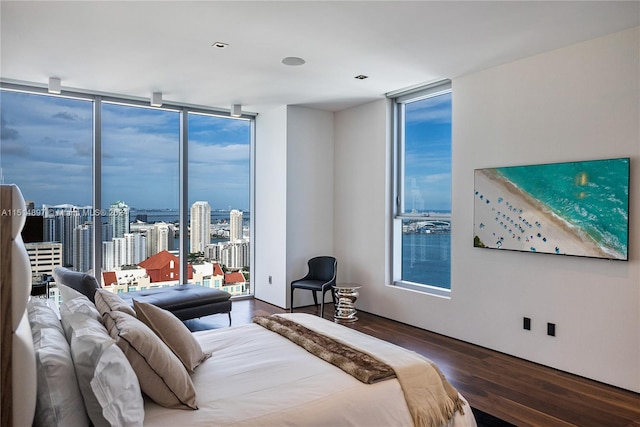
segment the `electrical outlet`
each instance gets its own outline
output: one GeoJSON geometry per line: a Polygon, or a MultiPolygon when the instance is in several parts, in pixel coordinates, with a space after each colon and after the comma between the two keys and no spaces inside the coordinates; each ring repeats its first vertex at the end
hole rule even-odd
{"type": "Polygon", "coordinates": [[[547,335],[551,336],[555,336],[556,330],[555,326],[557,326],[553,323],[547,323],[547,335]]]}
{"type": "Polygon", "coordinates": [[[523,320],[523,328],[526,330],[531,330],[531,319],[527,317],[524,317],[523,320]]]}
{"type": "Polygon", "coordinates": [[[268,277],[268,282],[271,286],[272,282],[272,277],[270,274],[268,277]]]}

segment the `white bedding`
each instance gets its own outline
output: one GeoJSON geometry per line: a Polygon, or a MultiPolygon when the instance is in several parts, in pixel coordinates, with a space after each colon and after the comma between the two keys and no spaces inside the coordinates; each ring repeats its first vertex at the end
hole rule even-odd
{"type": "MultiPolygon", "coordinates": [[[[256,324],[249,324],[226,329],[196,332],[196,336],[204,351],[213,351],[213,356],[198,367],[192,377],[197,393],[198,411],[166,409],[155,404],[149,400],[145,400],[145,425],[154,426],[369,426],[413,426],[398,380],[392,379],[369,385],[364,384],[332,365],[312,355],[287,339],[256,324]]],[[[296,313],[284,315],[311,328],[315,326],[333,328],[334,324],[314,316],[296,313]]],[[[471,410],[467,403],[464,415],[457,414],[450,426],[476,426],[471,410]]],[[[345,332],[345,341],[367,337],[347,328],[339,328],[345,332]]],[[[379,341],[371,337],[371,345],[375,347],[379,341]]]]}

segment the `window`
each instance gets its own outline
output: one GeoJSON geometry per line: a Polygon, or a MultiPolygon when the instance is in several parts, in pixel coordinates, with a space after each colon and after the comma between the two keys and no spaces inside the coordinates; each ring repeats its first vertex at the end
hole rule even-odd
{"type": "Polygon", "coordinates": [[[393,233],[393,277],[395,285],[445,296],[449,294],[451,286],[450,254],[451,239],[451,85],[449,81],[394,96],[394,114],[396,149],[395,199],[393,233]]]}
{"type": "Polygon", "coordinates": [[[139,277],[143,283],[149,280],[158,281],[161,275],[149,271],[153,264],[168,262],[171,271],[167,278],[178,284],[178,277],[173,274],[175,260],[164,255],[164,251],[176,253],[178,246],[175,241],[175,231],[178,227],[179,183],[180,112],[102,101],[101,134],[101,162],[102,166],[101,183],[101,208],[107,215],[102,218],[102,270],[115,273],[119,284],[123,284],[127,273],[139,277]],[[144,279],[145,270],[149,277],[144,279]]]}
{"type": "Polygon", "coordinates": [[[2,132],[0,142],[0,181],[19,185],[34,217],[27,225],[36,231],[29,236],[36,245],[28,253],[57,260],[31,259],[35,275],[41,276],[61,264],[78,271],[90,271],[100,280],[106,276],[117,292],[174,285],[180,282],[215,283],[216,288],[227,285],[225,273],[229,273],[229,286],[243,295],[250,294],[250,183],[254,120],[248,116],[234,118],[213,110],[166,104],[161,108],[152,108],[146,102],[68,92],[54,96],[39,88],[3,83],[0,98],[2,132]],[[200,200],[207,206],[204,217],[190,218],[191,207],[200,200]],[[189,240],[201,240],[201,249],[191,254],[189,240]],[[44,241],[48,251],[39,250],[44,241]]]}
{"type": "Polygon", "coordinates": [[[200,269],[204,278],[215,279],[216,272],[214,264],[218,264],[225,273],[234,273],[233,283],[244,282],[246,286],[229,287],[228,291],[234,295],[247,295],[252,293],[249,284],[250,258],[250,145],[252,130],[252,122],[248,120],[227,118],[201,113],[190,113],[188,117],[189,139],[188,149],[189,153],[188,174],[190,223],[189,257],[194,260],[194,279],[200,269]]]}
{"type": "Polygon", "coordinates": [[[27,204],[28,215],[23,235],[28,234],[31,238],[25,240],[28,252],[32,250],[32,266],[42,263],[34,247],[45,243],[61,245],[61,255],[56,264],[50,263],[47,269],[32,269],[34,283],[41,281],[43,274],[50,274],[56,266],[75,266],[78,271],[92,270],[91,253],[93,243],[91,231],[93,216],[92,207],[92,169],[93,101],[11,91],[1,91],[0,96],[1,122],[0,147],[0,182],[18,184],[27,204]]]}

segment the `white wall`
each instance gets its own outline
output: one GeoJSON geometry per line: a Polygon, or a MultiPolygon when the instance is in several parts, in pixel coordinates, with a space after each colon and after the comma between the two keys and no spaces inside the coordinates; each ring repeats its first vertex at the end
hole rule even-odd
{"type": "Polygon", "coordinates": [[[387,291],[384,286],[390,266],[388,260],[389,246],[388,242],[390,206],[389,200],[389,179],[387,160],[389,154],[388,137],[388,103],[384,100],[345,110],[335,115],[335,221],[334,234],[336,258],[338,259],[338,282],[362,284],[364,286],[357,305],[371,312],[381,312],[373,309],[383,298],[387,291]]]}
{"type": "MultiPolygon", "coordinates": [[[[289,282],[307,274],[307,260],[316,255],[333,255],[333,214],[334,210],[333,191],[334,176],[333,157],[333,113],[293,106],[286,106],[263,112],[258,116],[256,126],[256,203],[255,247],[256,254],[253,272],[255,297],[281,307],[289,307],[289,282]],[[271,274],[272,284],[267,282],[271,274]]],[[[295,291],[295,306],[313,304],[312,293],[308,291],[295,291]]]]}
{"type": "Polygon", "coordinates": [[[284,285],[287,276],[286,269],[287,199],[286,191],[287,165],[287,129],[286,125],[287,107],[284,106],[260,113],[256,120],[255,153],[255,211],[254,250],[256,254],[251,274],[253,279],[255,297],[281,307],[286,307],[287,292],[284,285]],[[268,276],[272,276],[272,284],[268,283],[268,276]]]}
{"type": "MultiPolygon", "coordinates": [[[[333,198],[334,176],[334,146],[333,113],[294,106],[289,106],[287,127],[288,131],[287,194],[287,285],[293,280],[303,277],[308,271],[307,261],[314,256],[334,254],[333,230],[334,226],[334,202],[333,198]]],[[[312,292],[297,290],[294,295],[293,307],[313,304],[312,292]]],[[[326,294],[326,300],[330,301],[330,294],[326,294]]]]}
{"type": "Polygon", "coordinates": [[[452,299],[438,298],[388,286],[389,187],[389,133],[386,125],[388,104],[385,100],[335,113],[335,245],[341,281],[358,282],[364,286],[358,305],[363,310],[631,390],[640,391],[640,150],[640,29],[634,29],[521,60],[453,80],[453,180],[452,299]],[[473,207],[473,172],[474,168],[618,157],[631,157],[631,181],[629,263],[549,255],[485,250],[472,247],[473,207]],[[522,330],[522,316],[532,317],[532,331],[522,330]],[[546,336],[546,322],[556,323],[556,337],[546,336]]]}

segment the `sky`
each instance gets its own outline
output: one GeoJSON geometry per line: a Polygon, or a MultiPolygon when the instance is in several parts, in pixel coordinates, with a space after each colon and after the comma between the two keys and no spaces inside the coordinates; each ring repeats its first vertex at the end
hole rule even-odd
{"type": "Polygon", "coordinates": [[[405,211],[409,212],[413,209],[420,211],[451,211],[451,93],[445,94],[406,104],[405,111],[405,211]]]}
{"type": "MultiPolygon", "coordinates": [[[[89,101],[0,90],[0,164],[5,183],[15,183],[19,185],[26,200],[34,201],[36,207],[66,203],[83,206],[91,205],[92,177],[92,142],[93,104],[89,101]]],[[[102,103],[102,208],[116,201],[123,201],[133,209],[177,209],[179,201],[179,113],[172,111],[115,104],[102,103]]],[[[250,156],[250,121],[196,114],[189,114],[188,204],[207,200],[213,209],[232,209],[249,210],[250,156]]],[[[451,93],[406,104],[405,183],[406,211],[451,211],[451,93]]]]}
{"type": "MultiPolygon", "coordinates": [[[[0,165],[5,183],[14,183],[19,186],[26,200],[34,201],[36,207],[57,204],[91,205],[93,135],[93,103],[88,101],[7,91],[0,91],[0,165]]],[[[103,208],[116,201],[123,201],[132,208],[145,209],[177,209],[179,201],[179,136],[180,120],[177,112],[158,109],[103,103],[102,116],[102,201],[103,208]]],[[[250,154],[250,121],[196,114],[189,114],[188,171],[189,205],[198,200],[208,201],[213,209],[232,209],[249,210],[250,154]]]]}

